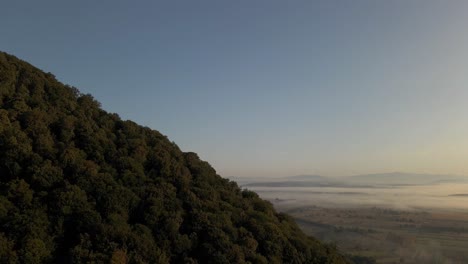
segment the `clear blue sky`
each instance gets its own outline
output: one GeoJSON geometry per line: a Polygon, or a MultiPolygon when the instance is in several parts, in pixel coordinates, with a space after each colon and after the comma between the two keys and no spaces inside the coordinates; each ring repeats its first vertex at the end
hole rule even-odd
{"type": "Polygon", "coordinates": [[[380,1],[322,1],[278,0],[202,1],[46,1],[5,1],[0,7],[0,49],[53,73],[63,82],[78,87],[82,92],[90,93],[102,103],[104,109],[162,132],[186,151],[194,151],[207,160],[224,176],[277,176],[316,173],[326,175],[340,175],[392,171],[468,174],[468,1],[408,0],[380,1]]]}

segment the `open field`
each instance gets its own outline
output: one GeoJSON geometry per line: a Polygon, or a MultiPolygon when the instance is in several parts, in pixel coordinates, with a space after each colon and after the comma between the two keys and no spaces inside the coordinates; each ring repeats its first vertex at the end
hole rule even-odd
{"type": "Polygon", "coordinates": [[[363,255],[374,257],[380,263],[465,263],[468,258],[468,213],[453,212],[419,211],[405,211],[373,207],[369,208],[326,208],[313,206],[288,209],[284,210],[293,216],[304,231],[325,241],[336,243],[339,248],[347,253],[363,255]]]}
{"type": "Polygon", "coordinates": [[[346,253],[372,257],[380,263],[468,263],[468,204],[465,197],[455,197],[450,195],[453,190],[464,186],[453,188],[435,186],[421,186],[394,188],[345,189],[335,188],[261,188],[255,189],[262,197],[271,201],[276,208],[293,216],[305,232],[327,242],[336,244],[339,249],[346,253]]]}

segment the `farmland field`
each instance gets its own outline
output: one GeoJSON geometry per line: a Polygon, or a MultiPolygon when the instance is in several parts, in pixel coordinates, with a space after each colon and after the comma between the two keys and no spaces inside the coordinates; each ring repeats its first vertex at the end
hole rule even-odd
{"type": "MultiPolygon", "coordinates": [[[[334,243],[344,253],[370,257],[381,263],[467,263],[468,257],[468,211],[466,197],[456,197],[442,193],[443,186],[426,186],[426,188],[433,188],[433,192],[410,192],[411,187],[389,189],[349,190],[334,188],[257,188],[257,192],[264,198],[272,202],[276,208],[293,216],[302,229],[308,234],[330,243],[334,243]],[[431,200],[433,207],[425,203],[431,200]]],[[[419,190],[423,187],[414,187],[419,190]]]]}

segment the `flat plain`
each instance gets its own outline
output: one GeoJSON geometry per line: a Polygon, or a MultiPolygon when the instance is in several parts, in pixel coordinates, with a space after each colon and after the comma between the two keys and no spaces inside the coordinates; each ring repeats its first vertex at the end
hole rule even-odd
{"type": "Polygon", "coordinates": [[[254,189],[265,199],[269,200],[277,209],[293,216],[302,229],[308,234],[326,242],[335,244],[343,252],[353,255],[367,256],[375,259],[379,263],[441,263],[445,264],[454,263],[467,263],[468,257],[468,204],[467,197],[450,195],[455,191],[467,186],[430,185],[432,186],[410,186],[386,188],[294,188],[258,188],[254,189]]]}
{"type": "Polygon", "coordinates": [[[306,206],[283,210],[292,215],[305,232],[329,243],[336,243],[341,250],[347,253],[373,257],[380,263],[465,263],[468,258],[468,213],[458,212],[428,211],[430,210],[406,211],[374,207],[368,208],[327,208],[315,206],[306,206]]]}

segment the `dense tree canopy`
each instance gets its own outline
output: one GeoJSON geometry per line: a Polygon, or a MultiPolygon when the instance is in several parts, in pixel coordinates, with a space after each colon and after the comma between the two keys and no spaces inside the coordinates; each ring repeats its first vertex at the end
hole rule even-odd
{"type": "Polygon", "coordinates": [[[195,153],[185,153],[157,131],[120,119],[118,115],[106,113],[90,95],[81,94],[77,89],[58,82],[52,74],[43,72],[27,63],[0,51],[0,263],[289,263],[346,263],[333,247],[324,245],[313,238],[305,236],[291,218],[274,210],[271,204],[261,199],[253,192],[240,189],[234,182],[221,178],[207,162],[201,161],[195,153]]]}

